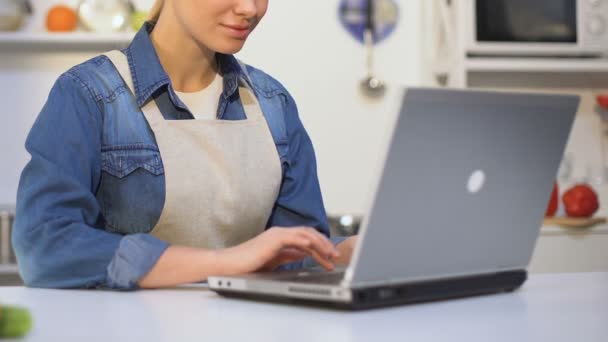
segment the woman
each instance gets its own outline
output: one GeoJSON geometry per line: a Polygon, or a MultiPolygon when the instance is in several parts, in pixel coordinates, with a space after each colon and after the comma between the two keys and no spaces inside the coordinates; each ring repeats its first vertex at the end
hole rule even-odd
{"type": "Polygon", "coordinates": [[[23,171],[19,185],[13,241],[23,279],[28,286],[62,288],[87,287],[126,289],[163,287],[205,280],[210,275],[226,275],[280,268],[293,269],[315,261],[327,269],[348,263],[355,238],[342,241],[336,247],[327,239],[328,227],[318,183],[313,146],[299,119],[294,101],[281,84],[261,71],[239,63],[232,55],[242,48],[248,36],[265,14],[269,0],[158,0],[152,11],[151,19],[137,34],[128,48],[97,57],[69,70],[58,79],[25,144],[32,158],[23,171]]]}

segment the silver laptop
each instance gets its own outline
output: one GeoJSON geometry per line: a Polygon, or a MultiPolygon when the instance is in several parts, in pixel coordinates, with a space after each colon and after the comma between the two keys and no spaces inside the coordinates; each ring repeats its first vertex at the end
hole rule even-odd
{"type": "Polygon", "coordinates": [[[369,210],[366,214],[350,266],[345,270],[330,272],[314,269],[295,272],[262,273],[227,277],[209,277],[210,289],[226,296],[332,306],[349,309],[360,309],[515,290],[523,284],[527,276],[526,270],[533,252],[556,175],[579,103],[578,96],[409,88],[406,92],[369,210]]]}

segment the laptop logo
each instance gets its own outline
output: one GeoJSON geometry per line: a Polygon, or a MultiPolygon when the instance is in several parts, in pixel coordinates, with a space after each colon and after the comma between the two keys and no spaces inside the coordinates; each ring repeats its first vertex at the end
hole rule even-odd
{"type": "Polygon", "coordinates": [[[471,194],[475,194],[479,192],[483,187],[485,183],[486,177],[485,173],[481,170],[475,170],[470,176],[467,185],[467,189],[471,194]]]}

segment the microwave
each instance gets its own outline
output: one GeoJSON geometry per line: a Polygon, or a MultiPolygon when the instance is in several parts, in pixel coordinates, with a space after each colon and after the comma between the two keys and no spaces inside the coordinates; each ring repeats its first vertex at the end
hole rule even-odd
{"type": "Polygon", "coordinates": [[[464,0],[465,25],[467,53],[471,55],[490,56],[594,56],[608,55],[608,0],[464,0]]]}

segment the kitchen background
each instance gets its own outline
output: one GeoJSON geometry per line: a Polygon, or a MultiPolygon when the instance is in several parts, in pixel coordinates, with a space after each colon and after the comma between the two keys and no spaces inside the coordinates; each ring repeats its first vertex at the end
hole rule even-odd
{"type": "MultiPolygon", "coordinates": [[[[592,182],[600,196],[602,207],[597,216],[607,216],[608,188],[602,174],[606,162],[601,155],[601,121],[595,101],[596,94],[608,91],[608,61],[603,59],[595,61],[541,61],[501,60],[502,64],[466,60],[461,31],[463,17],[458,15],[458,0],[449,13],[442,12],[444,1],[412,0],[377,1],[381,3],[393,2],[398,8],[397,27],[386,39],[376,45],[374,53],[376,76],[388,85],[383,97],[374,100],[361,94],[359,84],[366,75],[366,50],[343,26],[339,19],[339,7],[345,3],[357,4],[362,1],[314,0],[270,1],[268,14],[238,57],[278,78],[296,99],[302,120],[312,139],[316,149],[320,181],[328,213],[334,215],[350,214],[356,217],[363,213],[384,152],[384,142],[397,112],[404,86],[434,86],[445,83],[454,86],[570,92],[576,92],[584,98],[567,150],[559,184],[565,187],[582,180],[592,182]]],[[[49,34],[45,32],[45,19],[50,6],[63,4],[77,8],[79,0],[32,0],[33,13],[19,33],[0,32],[0,100],[1,106],[0,145],[2,152],[0,166],[0,211],[14,207],[19,174],[29,157],[23,147],[25,138],[57,77],[72,66],[102,52],[126,45],[132,36],[130,29],[123,33],[83,33],[49,34]]],[[[530,270],[538,272],[608,270],[608,225],[599,225],[589,229],[568,229],[555,226],[544,226],[530,270]]],[[[0,267],[0,273],[15,274],[9,253],[2,260],[10,266],[0,267]]],[[[146,10],[152,0],[132,1],[137,8],[146,10]]],[[[6,249],[7,233],[0,236],[0,244],[6,249]]],[[[2,0],[0,7],[12,1],[2,0]]]]}

